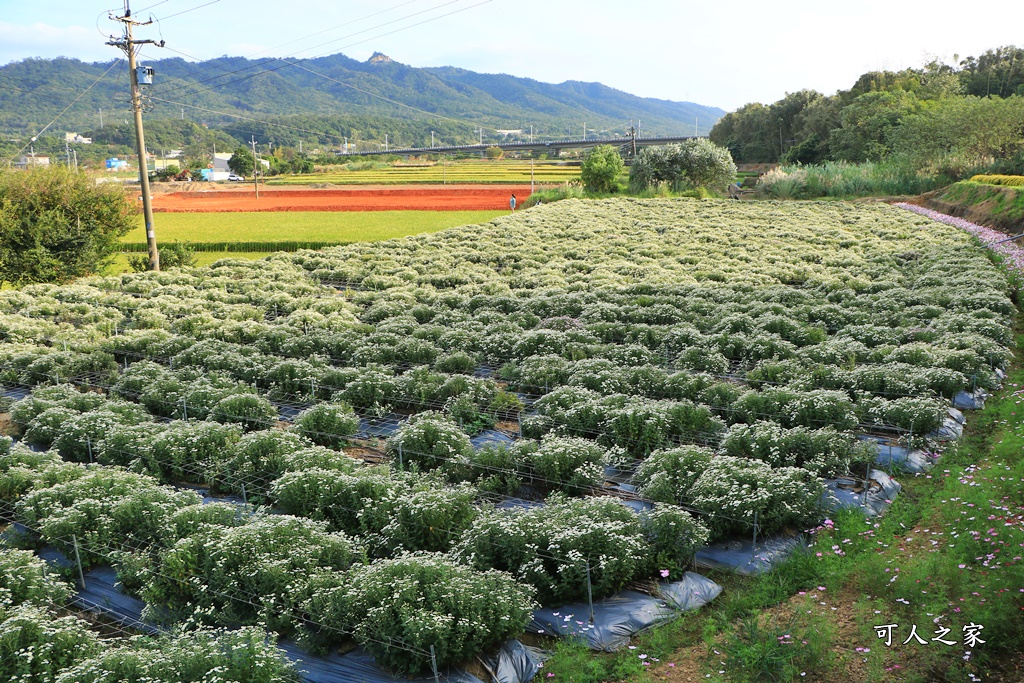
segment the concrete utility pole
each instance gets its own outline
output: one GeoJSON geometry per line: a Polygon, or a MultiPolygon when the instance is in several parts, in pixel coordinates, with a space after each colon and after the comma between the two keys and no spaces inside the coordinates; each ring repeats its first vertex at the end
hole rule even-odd
{"type": "Polygon", "coordinates": [[[124,24],[124,32],[121,39],[113,39],[105,43],[125,51],[128,58],[129,74],[131,90],[131,103],[135,122],[137,147],[139,159],[139,169],[149,257],[149,270],[159,271],[159,256],[153,223],[153,215],[148,173],[148,158],[146,153],[142,115],[142,99],[138,77],[136,56],[140,45],[153,44],[163,47],[165,41],[141,40],[133,40],[133,26],[147,26],[153,22],[137,22],[132,19],[129,0],[124,0],[124,15],[109,17],[124,24]]]}
{"type": "Polygon", "coordinates": [[[257,170],[260,166],[256,151],[256,142],[254,136],[251,136],[251,142],[254,162],[253,175],[255,198],[259,199],[259,192],[257,170]]]}

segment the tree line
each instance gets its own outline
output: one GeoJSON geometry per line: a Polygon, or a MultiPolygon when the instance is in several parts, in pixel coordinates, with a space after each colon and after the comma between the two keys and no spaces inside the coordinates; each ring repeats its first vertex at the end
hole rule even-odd
{"type": "Polygon", "coordinates": [[[934,60],[917,69],[866,72],[848,89],[829,96],[809,89],[789,94],[772,104],[751,103],[721,118],[710,133],[711,140],[728,148],[738,163],[798,163],[891,161],[929,172],[958,175],[983,166],[1006,172],[1022,172],[1024,163],[1024,48],[1009,46],[989,50],[979,57],[956,58],[953,65],[934,60]]]}

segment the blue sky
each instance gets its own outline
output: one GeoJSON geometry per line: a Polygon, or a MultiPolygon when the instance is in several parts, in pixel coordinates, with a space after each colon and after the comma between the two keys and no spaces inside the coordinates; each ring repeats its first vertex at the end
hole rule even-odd
{"type": "MultiPolygon", "coordinates": [[[[480,72],[505,73],[551,82],[570,80],[597,81],[641,96],[697,102],[730,110],[750,101],[771,102],[792,91],[810,87],[826,93],[848,87],[865,70],[919,66],[934,55],[947,61],[1006,44],[1024,44],[1024,4],[1016,0],[987,0],[976,13],[961,1],[865,0],[838,2],[799,0],[724,3],[658,0],[615,2],[606,0],[380,0],[372,3],[349,0],[212,0],[155,0],[134,0],[136,16],[161,20],[139,31],[139,36],[166,40],[171,50],[146,49],[152,59],[183,54],[202,59],[224,55],[309,57],[338,52],[363,60],[376,50],[412,66],[456,66],[480,72]]],[[[112,60],[119,53],[103,43],[119,28],[107,18],[107,9],[123,9],[115,0],[0,0],[0,64],[29,57],[69,56],[89,61],[112,60]]]]}

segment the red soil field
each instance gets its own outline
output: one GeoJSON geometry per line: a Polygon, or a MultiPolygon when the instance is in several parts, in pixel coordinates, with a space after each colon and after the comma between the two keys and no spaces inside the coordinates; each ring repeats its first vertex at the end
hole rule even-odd
{"type": "Polygon", "coordinates": [[[242,185],[236,188],[207,191],[178,192],[153,196],[153,211],[158,212],[192,213],[215,212],[345,211],[384,211],[407,210],[464,211],[509,209],[510,194],[515,193],[520,203],[531,194],[529,185],[475,186],[361,187],[357,189],[260,188],[258,200],[251,185],[242,185]]]}

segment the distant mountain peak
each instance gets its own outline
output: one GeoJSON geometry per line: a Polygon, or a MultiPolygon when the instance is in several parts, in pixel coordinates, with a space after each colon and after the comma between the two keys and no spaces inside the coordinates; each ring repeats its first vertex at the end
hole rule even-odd
{"type": "Polygon", "coordinates": [[[394,60],[388,56],[378,51],[373,53],[373,55],[366,62],[370,64],[393,63],[394,60]]]}

